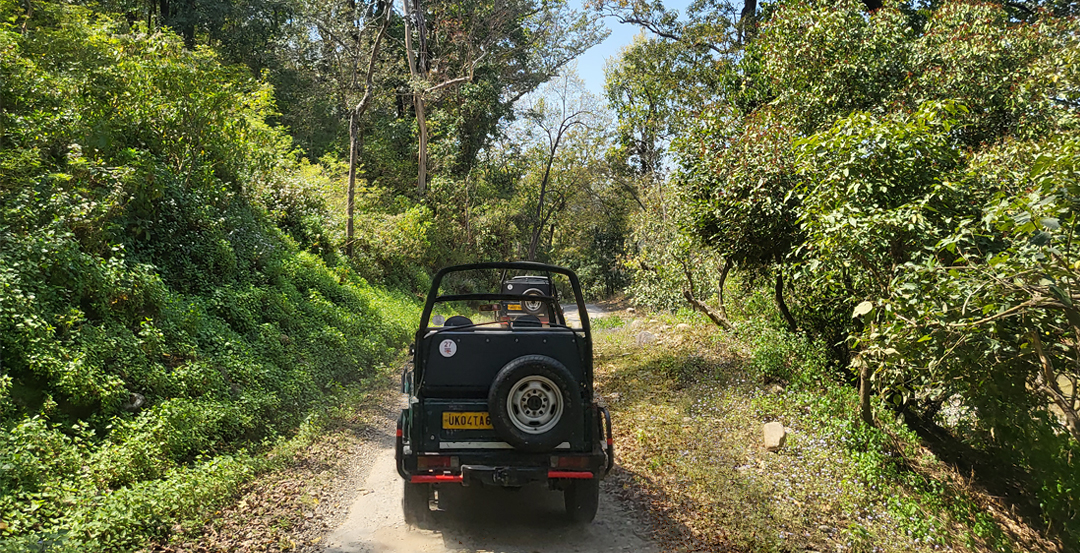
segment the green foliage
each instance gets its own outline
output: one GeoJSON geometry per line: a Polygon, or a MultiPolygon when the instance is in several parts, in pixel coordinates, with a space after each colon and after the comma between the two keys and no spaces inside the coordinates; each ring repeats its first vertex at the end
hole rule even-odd
{"type": "Polygon", "coordinates": [[[618,315],[608,315],[601,317],[595,317],[590,319],[590,323],[592,330],[596,331],[620,328],[628,324],[618,315]]]}
{"type": "Polygon", "coordinates": [[[628,166],[635,174],[652,178],[662,173],[666,142],[679,137],[690,122],[691,114],[711,99],[718,84],[715,79],[722,74],[723,65],[714,63],[705,49],[678,42],[649,39],[639,34],[605,70],[605,91],[610,107],[618,116],[616,135],[616,146],[610,153],[628,166]]]}
{"type": "MultiPolygon", "coordinates": [[[[653,257],[692,260],[708,251],[733,262],[750,279],[783,263],[790,278],[785,286],[798,325],[812,338],[828,343],[837,379],[847,378],[852,353],[871,367],[873,389],[893,406],[933,418],[965,441],[1029,472],[1045,518],[1069,543],[1077,540],[1075,466],[1065,461],[1080,439],[1074,338],[1080,316],[1073,305],[1076,274],[1073,245],[1076,204],[1077,54],[1076,22],[1054,5],[1038,13],[984,3],[952,2],[924,6],[898,1],[868,14],[862,1],[780,2],[766,10],[767,19],[741,52],[717,55],[726,75],[717,78],[716,97],[673,144],[680,195],[670,208],[679,230],[660,242],[653,257]]],[[[778,379],[791,374],[790,354],[797,345],[773,336],[758,344],[757,370],[778,379]]]]}
{"type": "Polygon", "coordinates": [[[826,344],[786,331],[767,292],[753,287],[732,287],[730,317],[738,333],[717,333],[703,316],[640,314],[636,324],[597,334],[598,389],[608,400],[616,420],[633,421],[632,431],[616,436],[622,467],[639,487],[668,506],[657,510],[659,539],[674,533],[685,550],[711,550],[735,545],[742,549],[790,551],[844,549],[887,552],[932,551],[950,548],[980,551],[1019,551],[1031,546],[1018,541],[985,505],[985,495],[963,482],[965,476],[927,454],[922,439],[906,427],[883,401],[873,402],[881,422],[878,428],[864,426],[855,414],[858,393],[828,369],[826,344]],[[763,453],[760,448],[762,421],[779,421],[789,428],[785,444],[778,453],[763,453]],[[662,336],[664,348],[634,347],[634,335],[648,327],[662,336]],[[693,326],[670,335],[664,325],[679,321],[693,326]],[[655,329],[645,321],[657,317],[655,329]]]}
{"type": "Polygon", "coordinates": [[[338,383],[355,381],[390,359],[406,339],[418,307],[407,295],[373,288],[340,261],[327,238],[325,208],[313,191],[320,168],[293,159],[286,135],[263,122],[273,109],[270,88],[221,63],[211,49],[186,50],[174,35],[150,33],[68,4],[36,3],[28,20],[21,3],[0,2],[0,192],[0,451],[0,549],[57,546],[82,551],[125,551],[168,535],[179,521],[198,521],[227,500],[262,466],[257,451],[292,432],[338,383]]]}
{"type": "Polygon", "coordinates": [[[686,303],[682,294],[684,290],[690,290],[696,294],[715,284],[720,267],[714,256],[695,247],[691,239],[677,230],[674,220],[667,214],[670,207],[658,193],[646,197],[647,209],[638,213],[633,222],[631,237],[633,248],[627,257],[626,264],[633,273],[633,281],[627,290],[633,295],[635,303],[655,309],[674,310],[686,303]]]}
{"type": "Polygon", "coordinates": [[[1075,422],[1077,370],[1073,337],[1078,320],[1072,302],[1077,277],[1073,236],[1075,232],[1077,141],[1072,137],[1053,139],[1041,145],[1008,143],[981,153],[954,187],[977,192],[971,195],[981,200],[981,221],[961,219],[953,231],[934,244],[934,256],[925,256],[907,265],[893,292],[874,313],[877,324],[863,337],[867,354],[878,363],[877,379],[892,388],[902,390],[907,400],[937,406],[961,398],[966,411],[956,423],[973,442],[1002,452],[1007,458],[1030,471],[1038,483],[1037,494],[1045,512],[1065,520],[1075,519],[1079,484],[1070,454],[1078,448],[1075,422]]]}
{"type": "Polygon", "coordinates": [[[827,357],[821,343],[810,341],[804,336],[791,333],[785,329],[773,327],[766,327],[758,330],[752,327],[743,330],[751,335],[750,343],[754,354],[749,365],[750,371],[757,377],[767,382],[772,381],[790,382],[802,379],[808,379],[812,382],[819,382],[826,377],[827,357]]]}
{"type": "Polygon", "coordinates": [[[785,257],[800,240],[796,211],[797,203],[789,194],[795,183],[793,158],[789,148],[794,135],[783,119],[766,110],[747,117],[742,128],[730,129],[731,114],[722,112],[710,117],[686,142],[676,143],[685,152],[694,152],[682,160],[682,169],[675,178],[683,195],[682,226],[686,233],[746,271],[769,266],[785,257]]]}

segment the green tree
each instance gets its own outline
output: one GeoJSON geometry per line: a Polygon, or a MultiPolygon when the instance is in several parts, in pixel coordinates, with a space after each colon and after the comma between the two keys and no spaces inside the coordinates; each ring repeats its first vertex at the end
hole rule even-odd
{"type": "Polygon", "coordinates": [[[860,382],[863,420],[872,425],[871,398],[875,393],[910,415],[933,422],[946,404],[965,413],[955,431],[973,443],[985,445],[1036,476],[1035,490],[1049,520],[1066,521],[1075,517],[1074,472],[1067,458],[1076,447],[1073,389],[1070,242],[1074,205],[1067,183],[1074,170],[1076,23],[1049,10],[1021,18],[1011,7],[951,1],[919,11],[906,4],[889,4],[867,15],[863,2],[842,3],[782,3],[773,7],[728,82],[741,84],[724,101],[705,111],[685,139],[676,143],[688,230],[720,253],[788,265],[795,323],[808,332],[854,349],[836,352],[841,370],[856,372],[860,382]]]}
{"type": "Polygon", "coordinates": [[[346,224],[345,243],[346,255],[351,258],[354,251],[354,219],[356,180],[362,147],[362,121],[376,94],[375,71],[379,58],[381,45],[390,23],[392,11],[388,2],[380,0],[366,4],[358,4],[352,1],[340,3],[308,2],[303,5],[303,15],[314,24],[314,29],[309,30],[310,39],[319,42],[319,48],[328,63],[329,72],[335,83],[336,94],[348,119],[349,136],[346,205],[346,224]]]}
{"type": "Polygon", "coordinates": [[[527,251],[527,259],[536,261],[543,231],[548,228],[554,229],[553,219],[581,189],[591,177],[596,151],[582,142],[599,130],[602,113],[598,100],[585,90],[583,81],[573,72],[568,72],[540,90],[525,109],[525,117],[532,126],[529,133],[533,135],[538,156],[538,190],[527,251]],[[567,147],[569,142],[577,142],[578,148],[570,147],[567,154],[567,147]]]}
{"type": "MultiPolygon", "coordinates": [[[[496,78],[502,92],[509,93],[503,100],[509,105],[555,74],[572,59],[607,36],[598,22],[592,21],[584,14],[573,11],[562,0],[517,0],[483,4],[411,0],[403,0],[406,49],[418,135],[418,192],[422,197],[427,185],[429,132],[426,112],[430,95],[458,90],[467,83],[473,83],[482,64],[487,75],[496,78]]],[[[490,120],[482,131],[491,132],[498,119],[490,120]]],[[[456,96],[443,94],[444,99],[456,96]]]]}

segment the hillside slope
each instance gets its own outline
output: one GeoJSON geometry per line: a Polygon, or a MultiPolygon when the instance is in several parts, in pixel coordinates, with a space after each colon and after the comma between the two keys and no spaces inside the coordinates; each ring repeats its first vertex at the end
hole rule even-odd
{"type": "Polygon", "coordinates": [[[32,541],[85,551],[134,549],[151,537],[167,535],[178,521],[204,516],[263,465],[259,454],[289,436],[329,392],[387,362],[404,342],[417,307],[406,295],[369,286],[337,258],[322,230],[321,204],[305,191],[303,176],[314,170],[292,156],[286,134],[263,123],[273,111],[272,91],[240,69],[224,66],[211,50],[186,51],[178,38],[133,27],[74,6],[37,3],[28,19],[20,2],[0,1],[0,180],[0,425],[0,549],[22,550],[32,541]]]}

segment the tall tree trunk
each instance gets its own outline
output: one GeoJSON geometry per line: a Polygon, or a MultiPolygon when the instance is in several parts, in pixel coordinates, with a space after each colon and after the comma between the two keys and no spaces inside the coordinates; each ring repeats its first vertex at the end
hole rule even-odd
{"type": "Polygon", "coordinates": [[[427,168],[427,154],[428,132],[423,94],[417,93],[414,96],[414,101],[419,134],[418,157],[418,191],[421,196],[425,194],[426,190],[427,168]]]}
{"type": "Polygon", "coordinates": [[[559,143],[561,135],[554,140],[550,150],[542,179],[536,214],[535,213],[536,223],[530,241],[528,249],[528,261],[535,261],[536,257],[536,252],[539,242],[543,224],[543,208],[546,192],[554,157],[559,143]]]}
{"type": "Polygon", "coordinates": [[[778,263],[775,287],[775,301],[778,309],[784,318],[788,326],[789,332],[795,332],[797,329],[797,325],[786,304],[783,294],[783,265],[778,263]]]}
{"type": "Polygon", "coordinates": [[[860,417],[867,426],[875,426],[870,400],[871,396],[870,368],[869,363],[857,356],[855,360],[859,369],[859,405],[860,417]]]}
{"type": "Polygon", "coordinates": [[[727,319],[726,306],[724,298],[724,291],[726,282],[731,266],[731,261],[726,258],[720,272],[718,287],[718,306],[720,314],[724,319],[727,319]]]}
{"type": "Polygon", "coordinates": [[[471,170],[470,173],[466,175],[465,182],[465,204],[464,209],[466,233],[466,247],[473,248],[474,246],[471,223],[471,197],[470,192],[471,170]]]}
{"type": "Polygon", "coordinates": [[[346,255],[349,259],[353,259],[354,249],[354,203],[356,174],[358,161],[359,145],[359,136],[358,121],[359,115],[354,109],[350,116],[349,126],[350,142],[350,151],[348,175],[347,194],[346,251],[346,255]]]}
{"type": "MultiPolygon", "coordinates": [[[[426,69],[425,32],[419,0],[402,0],[405,28],[405,42],[407,58],[410,74],[415,79],[426,80],[426,69]],[[412,31],[414,25],[417,31],[420,49],[416,51],[413,46],[412,31]]],[[[419,84],[415,83],[412,95],[418,127],[419,140],[418,151],[418,192],[422,197],[426,191],[427,165],[427,148],[428,134],[424,102],[424,94],[422,90],[426,83],[419,84]]]]}
{"type": "Polygon", "coordinates": [[[743,42],[750,38],[752,29],[756,19],[757,0],[745,0],[743,8],[741,12],[737,27],[738,41],[743,42]]]}
{"type": "MultiPolygon", "coordinates": [[[[349,127],[350,141],[350,150],[347,189],[346,256],[351,259],[354,253],[354,237],[355,185],[360,153],[363,147],[363,138],[360,122],[374,95],[373,73],[382,39],[389,25],[391,10],[390,5],[383,5],[385,12],[383,21],[377,34],[368,58],[368,65],[364,82],[364,95],[350,113],[349,127]]],[[[357,85],[358,75],[354,73],[353,80],[353,87],[357,85]]]]}

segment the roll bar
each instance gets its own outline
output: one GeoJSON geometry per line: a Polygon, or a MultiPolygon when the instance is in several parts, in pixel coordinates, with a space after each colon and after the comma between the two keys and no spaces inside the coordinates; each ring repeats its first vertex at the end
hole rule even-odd
{"type": "MultiPolygon", "coordinates": [[[[440,296],[438,293],[441,282],[446,274],[456,272],[492,269],[533,271],[560,274],[565,276],[569,279],[578,310],[582,328],[586,333],[590,333],[591,329],[585,304],[577,275],[571,270],[563,267],[535,262],[519,261],[515,262],[490,262],[458,265],[446,267],[438,271],[433,278],[430,290],[427,296],[420,321],[419,329],[426,329],[429,323],[432,310],[435,303],[440,300],[447,301],[451,300],[474,299],[483,301],[487,298],[497,296],[501,298],[503,294],[463,294],[440,296]]],[[[509,296],[519,300],[521,296],[509,296]]],[[[549,299],[548,295],[538,299],[549,299]]]]}

